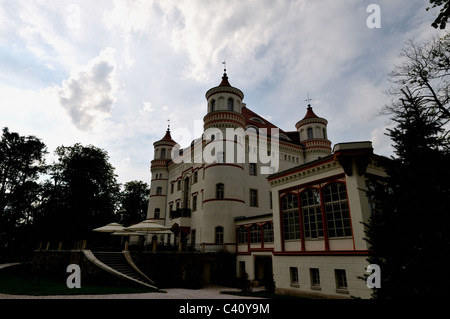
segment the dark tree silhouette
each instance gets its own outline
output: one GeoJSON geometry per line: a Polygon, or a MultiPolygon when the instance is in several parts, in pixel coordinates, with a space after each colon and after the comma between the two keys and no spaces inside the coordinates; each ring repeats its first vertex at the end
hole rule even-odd
{"type": "Polygon", "coordinates": [[[29,239],[32,238],[32,224],[34,217],[35,208],[38,203],[40,194],[40,185],[38,182],[39,177],[46,171],[46,167],[44,158],[46,151],[46,147],[44,143],[34,136],[22,136],[15,132],[11,132],[5,126],[0,142],[0,255],[26,248],[30,243],[29,239]]]}

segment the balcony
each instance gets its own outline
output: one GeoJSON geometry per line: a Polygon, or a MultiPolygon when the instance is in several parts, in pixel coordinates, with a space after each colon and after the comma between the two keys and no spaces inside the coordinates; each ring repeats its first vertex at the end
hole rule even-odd
{"type": "Polygon", "coordinates": [[[187,208],[180,208],[173,211],[170,211],[170,216],[169,214],[170,219],[174,219],[183,217],[186,218],[186,217],[189,218],[191,217],[191,209],[187,208]]]}

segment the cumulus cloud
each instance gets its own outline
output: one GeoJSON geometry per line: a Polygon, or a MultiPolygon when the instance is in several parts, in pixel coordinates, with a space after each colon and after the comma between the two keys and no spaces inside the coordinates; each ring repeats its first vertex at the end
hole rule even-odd
{"type": "Polygon", "coordinates": [[[59,89],[59,99],[60,103],[66,110],[70,116],[74,125],[81,130],[91,130],[95,125],[99,121],[110,116],[116,97],[117,87],[118,87],[115,75],[116,64],[114,58],[115,49],[110,48],[101,51],[100,55],[92,59],[87,65],[72,73],[70,77],[62,83],[62,88],[59,89]]]}
{"type": "Polygon", "coordinates": [[[139,111],[141,115],[145,115],[145,114],[153,112],[154,110],[152,106],[152,103],[144,101],[143,104],[143,106],[139,111]]]}
{"type": "Polygon", "coordinates": [[[222,73],[222,60],[226,60],[231,84],[243,90],[247,106],[285,130],[295,130],[295,123],[306,114],[306,92],[309,91],[315,113],[328,119],[329,137],[334,142],[372,139],[377,153],[389,152],[389,139],[384,136],[385,119],[376,116],[378,109],[384,105],[385,77],[392,67],[402,43],[409,37],[427,38],[434,30],[429,24],[432,17],[425,12],[422,0],[377,1],[382,11],[382,29],[368,29],[366,7],[372,1],[330,0],[246,0],[209,1],[197,0],[150,0],[78,1],[62,0],[49,4],[44,0],[20,0],[9,2],[0,0],[0,46],[2,53],[0,84],[5,83],[2,94],[15,111],[0,108],[1,118],[7,125],[20,122],[36,129],[47,140],[53,137],[52,146],[86,141],[107,149],[123,177],[136,179],[147,178],[148,162],[152,157],[152,143],[164,136],[169,117],[172,129],[185,128],[192,132],[196,121],[201,120],[206,111],[205,92],[211,87],[219,84],[222,73]],[[44,91],[49,100],[9,87],[44,91]],[[72,24],[73,8],[79,8],[79,24],[72,24]],[[129,165],[123,160],[125,154],[130,157],[129,165]]]}

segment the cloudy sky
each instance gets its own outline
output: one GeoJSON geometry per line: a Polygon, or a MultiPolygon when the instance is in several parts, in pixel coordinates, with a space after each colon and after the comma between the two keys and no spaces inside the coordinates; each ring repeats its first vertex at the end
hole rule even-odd
{"type": "Polygon", "coordinates": [[[305,115],[307,91],[316,114],[329,120],[328,134],[333,144],[352,141],[371,140],[378,155],[392,155],[389,139],[384,134],[389,119],[377,114],[389,98],[382,92],[389,87],[388,74],[399,61],[398,54],[407,39],[425,40],[440,32],[430,26],[437,11],[426,11],[428,0],[220,0],[216,1],[148,0],[45,1],[31,0],[18,1],[0,0],[0,125],[23,135],[33,135],[43,140],[51,154],[58,145],[91,144],[107,151],[120,181],[141,180],[150,183],[149,167],[153,154],[153,142],[163,137],[169,117],[172,130],[189,132],[194,137],[195,122],[201,121],[206,111],[205,91],[220,83],[225,59],[230,83],[244,92],[247,106],[284,130],[293,132],[295,123],[305,115]],[[367,21],[373,22],[375,11],[367,11],[369,4],[376,4],[380,10],[380,27],[369,28],[367,21]]]}

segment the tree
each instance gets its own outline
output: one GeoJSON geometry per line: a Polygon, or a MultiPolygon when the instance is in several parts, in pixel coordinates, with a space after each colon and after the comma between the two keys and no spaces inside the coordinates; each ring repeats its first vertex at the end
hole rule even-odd
{"type": "Polygon", "coordinates": [[[27,236],[29,228],[33,221],[35,209],[40,193],[40,185],[38,182],[39,177],[46,171],[45,159],[46,147],[42,141],[33,136],[22,136],[15,132],[11,132],[5,126],[0,142],[0,249],[17,250],[27,244],[24,240],[27,236]]]}
{"type": "Polygon", "coordinates": [[[129,225],[134,224],[146,219],[147,214],[148,202],[148,198],[150,190],[149,185],[141,181],[131,181],[126,183],[125,184],[121,192],[120,201],[120,223],[124,225],[129,225]]]}
{"type": "Polygon", "coordinates": [[[403,60],[402,64],[394,68],[390,75],[390,79],[394,86],[386,92],[394,98],[391,104],[384,108],[387,114],[395,113],[397,109],[402,109],[403,107],[401,100],[403,96],[402,89],[408,87],[409,91],[413,94],[421,97],[421,103],[427,108],[433,109],[437,116],[442,122],[443,127],[450,119],[450,110],[449,106],[450,98],[450,33],[441,38],[435,37],[429,41],[422,43],[417,43],[413,40],[409,40],[401,51],[400,56],[403,60]]]}
{"type": "Polygon", "coordinates": [[[89,238],[92,234],[92,229],[117,220],[116,212],[118,206],[120,189],[114,173],[114,167],[110,164],[107,152],[91,145],[85,147],[78,143],[70,147],[62,146],[58,147],[55,152],[58,158],[51,168],[50,172],[51,178],[45,185],[45,197],[42,202],[42,211],[39,225],[46,230],[42,235],[46,237],[50,236],[60,241],[71,241],[89,238]]]}
{"type": "MultiPolygon", "coordinates": [[[[434,4],[431,8],[442,6],[439,14],[431,25],[435,28],[445,29],[447,21],[450,15],[450,0],[430,0],[430,4],[434,4]]],[[[431,7],[427,7],[426,10],[428,11],[431,7]]]]}
{"type": "Polygon", "coordinates": [[[450,185],[448,181],[450,177],[448,166],[450,162],[450,142],[444,133],[442,115],[438,108],[430,108],[427,98],[420,95],[420,91],[411,92],[407,87],[401,90],[403,97],[392,111],[392,120],[398,125],[388,131],[388,135],[393,139],[396,157],[382,162],[388,175],[387,184],[381,183],[374,187],[374,191],[369,191],[369,196],[375,200],[374,213],[368,221],[366,233],[371,253],[367,262],[380,265],[381,271],[381,288],[373,291],[373,297],[391,299],[400,298],[439,297],[449,297],[450,274],[441,270],[438,277],[434,274],[446,263],[450,250],[450,232],[448,228],[450,220],[450,185]]]}

